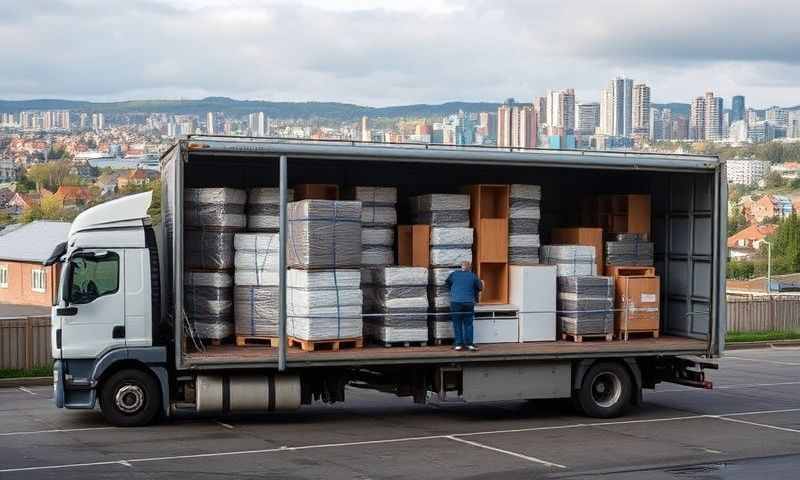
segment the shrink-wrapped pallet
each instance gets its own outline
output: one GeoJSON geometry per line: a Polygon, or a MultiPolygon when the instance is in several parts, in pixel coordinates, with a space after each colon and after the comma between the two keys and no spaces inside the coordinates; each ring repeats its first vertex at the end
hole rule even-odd
{"type": "Polygon", "coordinates": [[[466,227],[433,227],[431,230],[430,266],[435,268],[460,266],[463,261],[468,261],[472,262],[473,229],[466,227]]]}
{"type": "Polygon", "coordinates": [[[356,269],[334,270],[304,270],[292,269],[287,272],[287,332],[290,336],[304,340],[325,340],[361,337],[363,328],[361,313],[363,300],[360,286],[362,273],[356,269]]]}
{"type": "Polygon", "coordinates": [[[434,341],[450,339],[454,337],[453,327],[448,314],[450,310],[450,295],[449,288],[444,284],[451,273],[458,270],[458,268],[448,267],[443,268],[431,268],[429,272],[429,279],[428,294],[430,315],[428,320],[429,336],[434,341]]]}
{"type": "Polygon", "coordinates": [[[557,276],[589,276],[596,275],[595,249],[593,246],[577,245],[546,245],[541,247],[540,252],[540,262],[544,264],[557,265],[557,276]]]}
{"type": "Polygon", "coordinates": [[[509,200],[509,265],[536,265],[540,262],[539,247],[539,223],[541,216],[540,206],[541,198],[541,188],[537,185],[512,184],[510,189],[509,200]]]}
{"type": "Polygon", "coordinates": [[[509,263],[513,265],[535,265],[539,263],[540,238],[538,234],[519,234],[517,235],[510,235],[509,240],[509,263]]]}
{"type": "Polygon", "coordinates": [[[275,286],[235,285],[234,290],[234,308],[235,332],[237,336],[275,337],[279,335],[277,327],[279,312],[279,288],[275,286]]]}
{"type": "Polygon", "coordinates": [[[313,269],[329,269],[358,268],[361,263],[361,231],[361,201],[304,200],[290,203],[288,207],[288,222],[289,226],[287,252],[288,265],[292,268],[313,269]]]}
{"type": "Polygon", "coordinates": [[[184,247],[185,255],[184,260],[186,268],[195,269],[220,270],[226,270],[234,268],[234,238],[235,232],[222,230],[186,229],[184,235],[184,247]]]}
{"type": "Polygon", "coordinates": [[[654,247],[652,242],[648,242],[638,234],[618,234],[615,241],[608,241],[605,245],[605,264],[611,266],[652,266],[654,262],[654,247]]]}
{"type": "Polygon", "coordinates": [[[242,190],[229,188],[189,188],[184,190],[184,223],[185,227],[212,228],[217,228],[237,230],[244,228],[246,221],[244,213],[246,197],[246,192],[242,190]]]}
{"type": "Polygon", "coordinates": [[[470,199],[469,195],[463,194],[428,194],[409,198],[413,223],[418,224],[428,224],[434,226],[469,226],[469,219],[470,199]]]}
{"type": "Polygon", "coordinates": [[[233,332],[233,285],[232,276],[226,272],[201,272],[186,270],[184,274],[184,310],[195,336],[204,339],[221,340],[230,336],[233,332]]]}
{"type": "Polygon", "coordinates": [[[427,322],[428,301],[427,296],[428,269],[419,267],[390,266],[375,269],[371,271],[368,299],[368,312],[372,315],[365,321],[365,333],[380,342],[389,344],[396,342],[426,342],[428,337],[427,322]]]}
{"type": "MultiPolygon", "coordinates": [[[[280,188],[254,188],[249,190],[248,189],[246,210],[247,214],[247,230],[252,231],[277,232],[280,227],[280,188]]],[[[292,202],[294,197],[294,193],[292,189],[287,189],[287,201],[292,202]]]]}
{"type": "Polygon", "coordinates": [[[234,279],[236,285],[271,286],[278,286],[279,256],[279,235],[275,233],[237,233],[234,238],[235,255],[234,259],[235,269],[234,279]]]}
{"type": "Polygon", "coordinates": [[[614,288],[613,277],[584,276],[580,277],[558,277],[558,308],[562,331],[571,335],[606,335],[612,333],[614,317],[614,288]]]}
{"type": "Polygon", "coordinates": [[[351,188],[348,193],[349,198],[362,202],[361,218],[363,227],[384,227],[393,228],[397,223],[396,202],[397,204],[397,189],[393,187],[356,186],[351,188]]]}

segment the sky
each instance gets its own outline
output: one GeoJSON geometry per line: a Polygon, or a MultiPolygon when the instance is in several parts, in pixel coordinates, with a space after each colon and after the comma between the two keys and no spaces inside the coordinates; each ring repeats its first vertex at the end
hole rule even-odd
{"type": "Polygon", "coordinates": [[[709,90],[725,98],[727,108],[733,95],[744,94],[750,107],[800,105],[800,2],[796,0],[688,0],[547,0],[0,0],[0,99],[57,98],[102,101],[157,98],[168,99],[225,96],[240,99],[280,101],[332,101],[378,106],[455,101],[501,101],[509,97],[525,103],[550,89],[575,88],[578,101],[598,101],[600,90],[619,74],[650,85],[652,102],[687,102],[709,90]]]}

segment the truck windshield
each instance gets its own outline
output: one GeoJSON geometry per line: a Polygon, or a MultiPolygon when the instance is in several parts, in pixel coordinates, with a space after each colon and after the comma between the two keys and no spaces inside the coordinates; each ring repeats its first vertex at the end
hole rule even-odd
{"type": "Polygon", "coordinates": [[[113,252],[106,252],[101,255],[78,255],[71,260],[70,303],[77,304],[87,304],[102,296],[112,294],[118,291],[119,283],[119,256],[113,252]]]}

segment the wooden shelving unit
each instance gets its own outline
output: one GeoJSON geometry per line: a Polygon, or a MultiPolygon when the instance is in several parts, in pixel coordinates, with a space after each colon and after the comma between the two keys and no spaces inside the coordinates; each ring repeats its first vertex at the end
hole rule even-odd
{"type": "Polygon", "coordinates": [[[338,185],[332,184],[298,184],[294,186],[294,200],[297,201],[308,199],[339,200],[339,189],[338,185]]]}
{"type": "Polygon", "coordinates": [[[430,225],[397,225],[397,253],[398,265],[403,266],[409,266],[430,268],[430,235],[431,229],[430,225]]]}
{"type": "Polygon", "coordinates": [[[507,304],[509,295],[508,290],[509,267],[508,260],[509,185],[474,185],[469,188],[471,199],[471,224],[475,230],[474,257],[474,264],[475,272],[484,283],[484,289],[481,296],[480,304],[507,304]]]}
{"type": "Polygon", "coordinates": [[[643,234],[650,238],[651,222],[651,202],[650,195],[636,194],[624,194],[622,195],[598,195],[595,200],[595,209],[596,213],[591,224],[601,228],[608,234],[627,233],[643,234]]]}

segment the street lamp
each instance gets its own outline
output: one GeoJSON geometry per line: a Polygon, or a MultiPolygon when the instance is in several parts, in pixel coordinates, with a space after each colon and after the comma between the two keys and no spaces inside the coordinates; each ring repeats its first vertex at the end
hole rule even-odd
{"type": "Polygon", "coordinates": [[[771,293],[771,244],[769,241],[763,240],[763,244],[764,243],[767,245],[768,249],[768,254],[767,285],[767,293],[771,293]]]}

